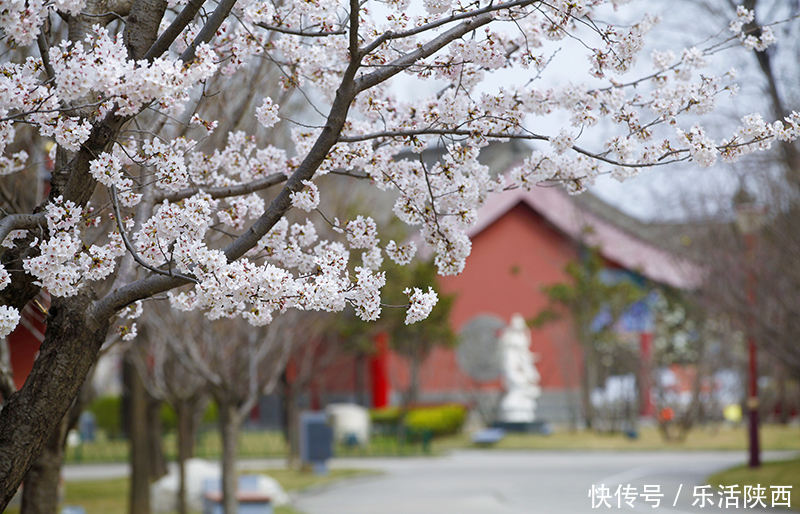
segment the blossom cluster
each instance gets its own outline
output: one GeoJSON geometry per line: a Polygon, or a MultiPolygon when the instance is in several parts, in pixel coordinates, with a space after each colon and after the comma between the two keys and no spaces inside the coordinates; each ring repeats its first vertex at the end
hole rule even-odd
{"type": "Polygon", "coordinates": [[[87,281],[99,281],[113,273],[116,267],[116,259],[124,254],[125,250],[121,236],[118,232],[108,233],[108,243],[101,245],[92,245],[88,248],[84,247],[80,232],[82,212],[73,202],[58,197],[47,205],[46,216],[50,237],[38,243],[39,255],[26,259],[23,263],[24,270],[37,279],[37,284],[47,289],[52,295],[69,297],[75,295],[81,285],[87,281]]]}
{"type": "MultiPolygon", "coordinates": [[[[47,207],[48,233],[38,244],[40,254],[24,261],[24,269],[55,296],[71,296],[84,284],[111,276],[118,258],[129,249],[150,273],[180,274],[194,285],[169,296],[175,308],[206,310],[210,318],[241,316],[254,324],[270,323],[273,314],[290,308],[338,311],[350,304],[362,319],[373,320],[380,316],[384,257],[405,266],[424,245],[443,275],[460,273],[472,248],[467,232],[490,194],[555,181],[578,193],[607,171],[621,180],[636,175],[642,167],[684,160],[706,167],[800,137],[800,113],[772,122],[754,113],[742,118],[741,125],[722,140],[697,121],[714,110],[722,93],[734,93],[733,73],[715,75],[708,70],[709,59],[722,43],[716,40],[681,51],[653,51],[650,75],[635,80],[629,77],[658,18],[651,15],[624,27],[601,23],[598,10],[613,0],[494,3],[486,1],[424,0],[415,15],[408,0],[390,0],[377,10],[362,2],[360,16],[350,17],[351,3],[334,0],[277,3],[266,0],[242,0],[208,43],[193,45],[202,27],[189,23],[169,51],[148,61],[130,60],[123,38],[98,24],[76,41],[61,41],[46,52],[53,80],[44,79],[48,65],[36,58],[0,64],[0,176],[24,168],[29,155],[11,150],[18,120],[31,123],[66,152],[77,152],[107,116],[136,117],[146,108],[212,135],[219,123],[203,111],[201,84],[215,76],[236,74],[255,57],[273,63],[283,91],[300,90],[309,102],[334,102],[367,83],[349,103],[336,140],[308,159],[333,125],[293,128],[291,150],[261,144],[254,135],[234,130],[219,147],[209,149],[185,132],[177,136],[139,130],[90,155],[87,172],[108,191],[114,209],[134,209],[146,198],[154,198],[137,222],[117,220],[125,233],[111,232],[105,244],[87,246],[80,222],[89,215],[69,200],[57,199],[47,207]],[[397,218],[419,233],[406,243],[391,240],[382,247],[377,215],[362,212],[329,222],[320,189],[330,173],[363,177],[380,190],[395,195],[391,209],[397,218]],[[268,212],[265,195],[250,188],[252,184],[281,183],[316,159],[313,172],[291,179],[280,200],[310,217],[292,223],[285,217],[258,232],[243,257],[231,260],[215,234],[239,236],[268,212]],[[548,85],[534,79],[545,72],[555,47],[564,39],[586,40],[587,80],[548,85]],[[540,145],[505,175],[494,175],[478,158],[488,143],[514,138],[538,141],[540,145]],[[409,99],[398,96],[388,76],[446,84],[426,97],[409,99]],[[530,70],[532,81],[487,90],[483,79],[499,70],[530,70]],[[192,44],[197,58],[185,64],[177,56],[192,44]],[[455,33],[470,15],[482,25],[455,33]],[[550,127],[554,115],[570,121],[568,127],[550,127]],[[358,19],[358,34],[348,34],[350,19],[358,19]],[[190,102],[198,112],[182,112],[190,102]]],[[[21,46],[33,43],[50,8],[74,14],[82,8],[81,0],[59,0],[52,4],[11,0],[0,6],[0,29],[21,46]]],[[[776,39],[769,27],[752,28],[754,13],[740,7],[724,38],[761,52],[776,39]]],[[[438,299],[435,292],[409,288],[408,324],[425,318],[438,299]]],[[[248,118],[271,130],[282,118],[282,106],[264,95],[248,118]]],[[[124,339],[136,336],[134,324],[119,329],[124,339]]],[[[14,318],[12,311],[0,311],[0,325],[14,318]]],[[[175,13],[168,11],[160,29],[166,29],[175,13]]],[[[13,232],[2,245],[15,245],[13,232]]],[[[9,281],[0,269],[0,286],[9,281]]]]}
{"type": "MultiPolygon", "coordinates": [[[[152,63],[144,61],[135,62],[129,58],[121,36],[111,35],[106,28],[95,25],[90,33],[81,41],[63,41],[49,50],[48,61],[54,72],[54,81],[41,82],[38,78],[43,71],[43,61],[29,57],[22,63],[0,63],[0,151],[14,140],[15,130],[10,121],[2,121],[10,112],[27,113],[28,120],[36,124],[42,136],[54,138],[58,145],[72,152],[77,151],[90,136],[93,124],[111,112],[121,115],[135,115],[146,105],[154,101],[175,113],[179,112],[187,98],[186,89],[211,76],[217,70],[216,55],[208,45],[199,45],[196,58],[189,66],[173,58],[157,58],[152,63]],[[91,114],[82,116],[74,110],[62,112],[61,106],[69,104],[81,104],[91,114]]],[[[21,169],[28,156],[22,151],[9,157],[4,155],[0,161],[0,172],[7,173],[21,169]]],[[[80,9],[81,2],[61,2],[68,13],[73,7],[80,9]]],[[[0,11],[0,25],[6,13],[13,12],[13,4],[7,11],[5,5],[0,11]]],[[[38,27],[25,29],[28,33],[38,31],[38,27]]],[[[36,17],[35,9],[29,9],[32,19],[36,17]]]]}

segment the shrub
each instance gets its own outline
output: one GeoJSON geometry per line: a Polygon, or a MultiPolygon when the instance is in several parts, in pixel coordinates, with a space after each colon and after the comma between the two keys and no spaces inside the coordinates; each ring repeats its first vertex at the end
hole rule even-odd
{"type": "Polygon", "coordinates": [[[174,408],[170,404],[166,402],[161,402],[160,415],[163,433],[174,431],[177,427],[177,414],[174,408]]]}
{"type": "Polygon", "coordinates": [[[219,411],[217,403],[214,401],[212,401],[207,404],[202,420],[202,424],[214,424],[218,423],[219,419],[219,411]]]}
{"type": "Polygon", "coordinates": [[[416,408],[411,410],[406,413],[404,420],[406,427],[414,431],[428,431],[435,436],[448,435],[458,433],[461,429],[465,421],[467,412],[465,406],[455,404],[432,407],[416,408]]]}
{"type": "Polygon", "coordinates": [[[394,426],[399,425],[402,417],[402,413],[398,407],[389,407],[387,408],[370,410],[370,416],[371,422],[375,425],[394,426]]]}
{"type": "Polygon", "coordinates": [[[121,396],[103,396],[94,400],[87,409],[94,414],[97,427],[103,430],[109,438],[117,438],[122,437],[123,433],[122,428],[122,400],[121,396]]]}
{"type": "MultiPolygon", "coordinates": [[[[168,403],[165,400],[161,405],[161,409],[160,413],[162,425],[162,429],[165,433],[177,430],[178,421],[176,410],[168,403]]],[[[208,402],[202,417],[201,422],[202,425],[210,425],[218,423],[218,409],[215,402],[208,402]]]]}

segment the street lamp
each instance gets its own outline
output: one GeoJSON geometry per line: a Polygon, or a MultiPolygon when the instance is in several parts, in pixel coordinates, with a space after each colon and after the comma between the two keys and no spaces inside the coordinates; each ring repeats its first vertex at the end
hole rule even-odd
{"type": "Polygon", "coordinates": [[[746,404],[749,417],[748,433],[749,437],[749,468],[760,468],[760,454],[759,441],[758,390],[757,351],[755,336],[756,278],[754,267],[754,255],[757,234],[765,219],[766,209],[764,205],[757,205],[752,197],[742,185],[734,198],[734,204],[736,212],[736,224],[743,237],[745,245],[747,269],[747,281],[746,285],[747,301],[749,309],[747,320],[748,338],[749,372],[749,389],[746,404]]]}

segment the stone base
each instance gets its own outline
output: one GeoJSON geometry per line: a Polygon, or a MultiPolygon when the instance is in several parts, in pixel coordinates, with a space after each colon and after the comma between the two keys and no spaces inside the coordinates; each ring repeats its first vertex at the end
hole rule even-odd
{"type": "Polygon", "coordinates": [[[492,428],[500,428],[507,432],[524,433],[534,433],[546,435],[552,434],[552,429],[547,421],[537,420],[530,422],[511,422],[497,421],[492,424],[492,428]]]}

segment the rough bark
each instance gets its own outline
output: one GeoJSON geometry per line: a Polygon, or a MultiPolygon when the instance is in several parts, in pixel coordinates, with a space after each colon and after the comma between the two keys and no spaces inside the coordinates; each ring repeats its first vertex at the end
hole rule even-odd
{"type": "Polygon", "coordinates": [[[25,483],[23,487],[21,511],[22,514],[55,514],[58,508],[60,475],[65,441],[68,430],[68,419],[66,415],[60,424],[47,440],[40,455],[35,461],[25,478],[25,483]]]}
{"type": "Polygon", "coordinates": [[[93,298],[89,292],[83,291],[72,298],[54,298],[48,317],[48,328],[37,359],[24,387],[9,397],[0,416],[0,512],[5,508],[25,475],[41,452],[45,443],[69,409],[97,356],[108,330],[107,320],[98,321],[85,314],[93,298]]]}
{"type": "MultiPolygon", "coordinates": [[[[60,472],[64,457],[67,434],[77,426],[80,415],[95,396],[90,380],[86,380],[81,388],[80,393],[63,419],[61,423],[46,442],[42,452],[32,466],[24,480],[21,514],[57,513],[61,481],[60,472]]],[[[94,368],[89,372],[89,376],[93,375],[94,368]]]]}
{"type": "Polygon", "coordinates": [[[157,40],[159,26],[167,7],[167,2],[163,0],[139,0],[133,3],[126,21],[126,27],[124,33],[124,40],[130,58],[137,61],[142,59],[157,40]]]}
{"type": "MultiPolygon", "coordinates": [[[[8,342],[7,338],[2,338],[0,341],[0,400],[4,400],[9,397],[16,391],[16,388],[10,362],[10,352],[8,346],[8,342]]],[[[2,404],[0,401],[0,407],[2,404]]]]}

